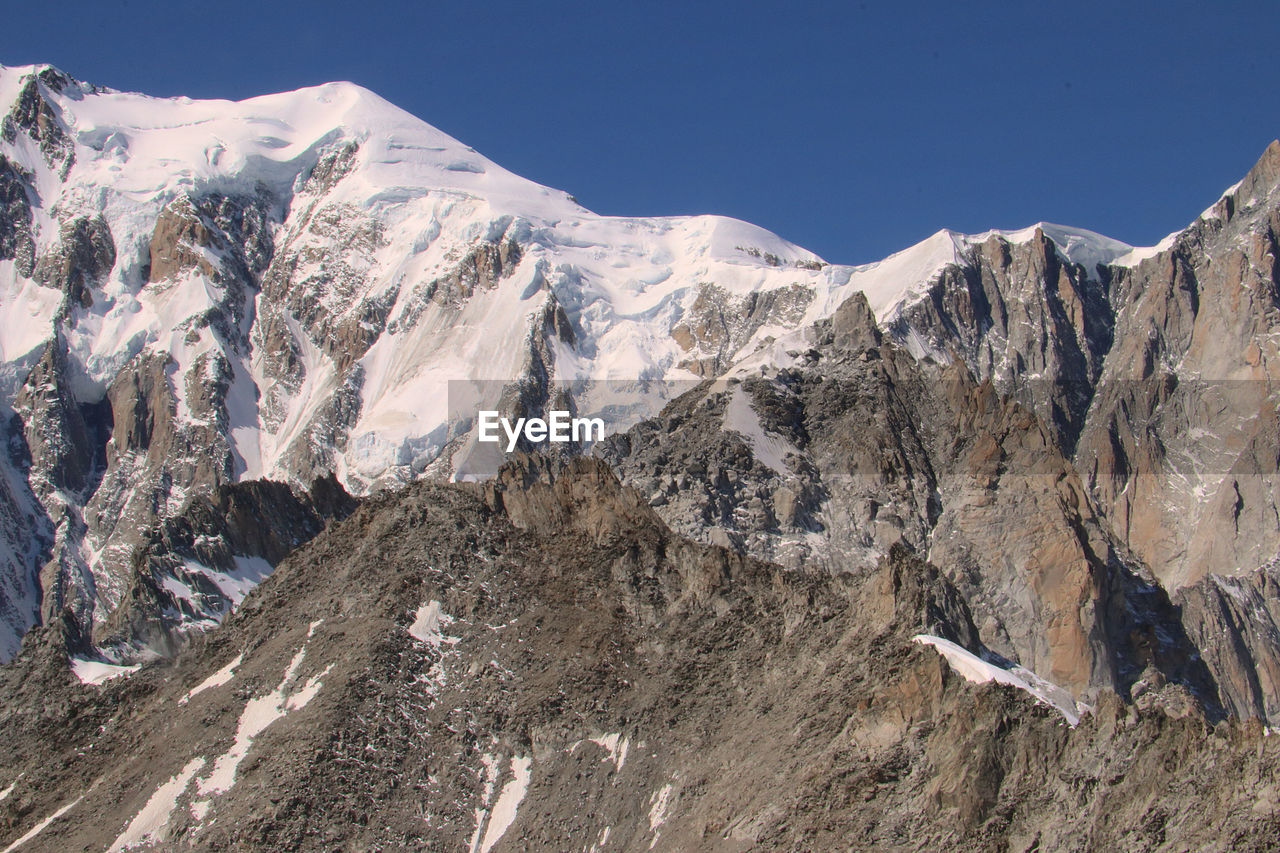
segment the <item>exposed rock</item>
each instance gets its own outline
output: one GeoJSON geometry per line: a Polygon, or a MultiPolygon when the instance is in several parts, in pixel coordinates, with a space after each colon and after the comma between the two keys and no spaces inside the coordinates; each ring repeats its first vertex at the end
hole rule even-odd
{"type": "Polygon", "coordinates": [[[995,382],[1001,392],[1019,397],[1055,432],[1056,442],[1070,455],[1081,429],[1103,361],[1112,346],[1113,322],[1105,283],[1098,283],[1098,273],[1063,261],[1052,241],[1038,228],[1032,241],[1016,246],[996,234],[972,249],[963,264],[946,269],[924,299],[905,307],[889,326],[900,339],[914,331],[934,351],[947,355],[958,354],[976,378],[995,382]]]}
{"type": "Polygon", "coordinates": [[[1266,727],[1280,718],[1280,466],[1275,367],[1280,355],[1280,144],[1272,146],[1241,184],[1170,242],[1109,265],[1072,249],[1059,226],[929,244],[929,281],[887,281],[853,294],[864,269],[830,267],[781,241],[720,252],[723,220],[609,220],[495,169],[469,150],[341,84],[312,91],[297,109],[348,100],[391,126],[285,129],[205,149],[175,181],[140,200],[93,176],[142,156],[141,127],[93,128],[72,119],[91,89],[47,68],[22,80],[0,130],[0,254],[26,312],[7,315],[0,397],[0,656],[20,655],[0,672],[0,846],[31,833],[47,849],[784,849],[1270,849],[1280,831],[1280,745],[1266,727]],[[706,380],[583,458],[578,444],[514,458],[487,483],[440,484],[469,435],[447,423],[402,430],[432,386],[454,360],[500,386],[500,410],[520,417],[578,408],[574,381],[624,364],[642,384],[686,370],[706,380]],[[67,669],[69,655],[79,673],[120,674],[102,685],[82,685],[67,669]]]}
{"type": "Polygon", "coordinates": [[[1280,747],[1257,723],[1208,726],[1195,709],[1143,711],[1106,694],[1075,729],[1013,687],[969,684],[935,652],[910,642],[921,627],[963,637],[964,607],[943,577],[899,548],[867,574],[822,577],[783,572],[750,559],[674,538],[647,514],[618,513],[604,530],[595,507],[616,506],[621,494],[604,469],[582,462],[558,476],[530,462],[503,477],[502,507],[520,506],[521,528],[481,501],[480,490],[422,484],[365,505],[289,558],[219,630],[181,656],[97,688],[76,685],[36,648],[0,674],[5,731],[0,760],[15,784],[0,806],[8,842],[64,806],[67,819],[48,822],[38,837],[44,846],[104,848],[121,838],[165,782],[174,807],[148,824],[151,845],[249,849],[461,848],[484,838],[493,850],[589,848],[603,837],[625,849],[683,850],[948,848],[957,850],[1098,848],[1266,850],[1280,827],[1280,802],[1274,780],[1280,747]],[[531,475],[529,500],[513,499],[531,475]]]}
{"type": "Polygon", "coordinates": [[[83,405],[74,398],[67,386],[66,343],[59,337],[46,346],[43,356],[30,372],[14,404],[15,413],[25,437],[25,453],[31,466],[31,482],[41,489],[40,499],[48,506],[54,498],[54,491],[89,494],[105,466],[105,445],[112,426],[110,412],[102,405],[83,405]]]}
{"type": "Polygon", "coordinates": [[[1272,722],[1280,718],[1280,585],[1274,564],[1248,575],[1229,578],[1213,575],[1178,591],[1175,597],[1189,636],[1206,657],[1207,664],[1216,677],[1219,702],[1228,713],[1239,718],[1258,717],[1272,722]]]}
{"type": "Polygon", "coordinates": [[[1031,410],[970,376],[962,361],[944,368],[918,363],[898,345],[881,337],[860,295],[815,332],[816,349],[806,364],[734,386],[702,386],[667,408],[661,417],[608,442],[598,450],[668,523],[686,535],[791,566],[840,572],[867,568],[895,547],[906,546],[942,565],[974,610],[984,644],[1089,700],[1100,688],[1124,694],[1148,666],[1191,691],[1211,714],[1221,714],[1213,675],[1205,668],[1162,589],[1114,539],[1055,435],[1031,410]]]}
{"type": "Polygon", "coordinates": [[[116,262],[116,250],[108,224],[100,217],[80,217],[61,223],[58,245],[54,249],[40,258],[35,267],[33,278],[44,285],[61,291],[66,297],[59,314],[60,319],[70,317],[74,308],[90,308],[93,304],[92,287],[106,277],[116,262]]]}
{"type": "Polygon", "coordinates": [[[1231,197],[1179,235],[1168,249],[1129,269],[1117,270],[1111,289],[1116,312],[1115,338],[1077,454],[1078,466],[1117,536],[1171,589],[1194,582],[1207,573],[1234,574],[1264,563],[1280,550],[1280,496],[1274,492],[1278,462],[1274,451],[1280,432],[1275,415],[1277,364],[1273,331],[1280,323],[1278,240],[1280,233],[1280,192],[1267,182],[1276,158],[1274,145],[1231,197]]]}
{"type": "Polygon", "coordinates": [[[356,209],[335,204],[327,204],[320,198],[313,200],[297,229],[281,247],[262,276],[263,295],[273,310],[285,310],[304,328],[314,345],[329,355],[342,371],[359,359],[382,331],[388,311],[398,296],[394,291],[369,298],[356,298],[373,263],[373,255],[383,244],[379,223],[356,209]]]}
{"type": "Polygon", "coordinates": [[[26,466],[25,440],[15,418],[0,418],[0,439],[4,450],[0,454],[0,659],[9,660],[16,654],[27,631],[39,623],[41,597],[37,570],[47,560],[54,537],[53,524],[32,492],[26,466]]]}
{"type": "Polygon", "coordinates": [[[754,291],[739,298],[715,283],[702,283],[698,289],[698,295],[689,309],[688,316],[672,328],[671,335],[690,356],[680,365],[702,377],[720,375],[732,359],[761,327],[771,324],[786,326],[794,325],[802,318],[813,297],[812,291],[801,285],[765,291],[754,291]]]}
{"type": "Polygon", "coordinates": [[[499,280],[511,274],[521,258],[519,243],[507,239],[500,242],[482,241],[471,247],[446,275],[432,280],[412,292],[391,331],[409,330],[413,327],[429,303],[450,307],[466,301],[478,290],[492,290],[499,280]]]}
{"type": "Polygon", "coordinates": [[[56,92],[77,84],[56,68],[47,67],[40,72],[27,77],[11,109],[0,124],[0,137],[10,143],[14,142],[19,132],[25,133],[36,143],[46,163],[65,180],[75,161],[74,143],[62,120],[59,107],[44,95],[46,87],[56,92]]]}
{"type": "Polygon", "coordinates": [[[29,183],[21,169],[5,157],[0,154],[0,260],[15,260],[19,274],[30,277],[34,266],[34,243],[31,231],[32,216],[29,183]]]}
{"type": "Polygon", "coordinates": [[[247,593],[250,580],[265,576],[291,552],[318,534],[329,520],[346,518],[356,506],[335,479],[318,480],[308,493],[297,493],[285,484],[261,481],[221,486],[210,495],[198,495],[176,518],[164,520],[139,546],[134,562],[130,588],[99,634],[98,642],[112,650],[133,647],[168,656],[176,654],[191,633],[218,624],[247,593]]]}

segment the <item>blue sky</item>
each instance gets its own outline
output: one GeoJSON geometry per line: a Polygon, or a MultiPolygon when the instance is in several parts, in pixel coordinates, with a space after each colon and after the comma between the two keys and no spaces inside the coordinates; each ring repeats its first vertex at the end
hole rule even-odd
{"type": "Polygon", "coordinates": [[[489,2],[242,3],[109,2],[8,5],[0,35],[0,64],[51,62],[85,81],[152,94],[239,98],[342,78],[363,84],[527,178],[568,191],[593,210],[611,214],[719,213],[753,221],[836,262],[869,262],[913,243],[944,226],[967,231],[1019,227],[1042,219],[1087,227],[1133,243],[1148,244],[1187,223],[1248,169],[1280,129],[1280,4],[1269,2],[949,3],[489,2]]]}

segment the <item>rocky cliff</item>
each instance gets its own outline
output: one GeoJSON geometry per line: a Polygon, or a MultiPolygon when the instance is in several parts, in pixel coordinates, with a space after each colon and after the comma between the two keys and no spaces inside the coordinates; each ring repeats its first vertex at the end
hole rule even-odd
{"type": "Polygon", "coordinates": [[[836,575],[790,571],[674,535],[599,463],[577,462],[562,471],[525,459],[487,487],[420,485],[365,505],[287,559],[217,631],[179,656],[98,688],[80,686],[52,662],[26,658],[4,672],[5,706],[3,841],[26,837],[43,849],[596,849],[713,850],[853,848],[1267,850],[1278,830],[1277,745],[1257,722],[1211,725],[1171,686],[1151,692],[1143,709],[1106,692],[1078,726],[1022,688],[966,681],[960,655],[987,662],[962,595],[941,573],[900,546],[864,570],[836,575]],[[947,660],[916,636],[948,648],[947,660]]]}

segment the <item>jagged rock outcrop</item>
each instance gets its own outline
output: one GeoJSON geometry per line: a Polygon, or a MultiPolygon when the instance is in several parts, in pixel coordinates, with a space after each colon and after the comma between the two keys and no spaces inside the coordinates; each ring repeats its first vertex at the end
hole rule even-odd
{"type": "MultiPolygon", "coordinates": [[[[1276,554],[1280,529],[1273,339],[1277,315],[1278,145],[1272,145],[1246,179],[1187,229],[1159,246],[1128,253],[1099,242],[1090,263],[1070,260],[1061,235],[1038,229],[1023,243],[998,235],[973,240],[919,297],[896,306],[885,323],[856,297],[832,316],[833,333],[821,324],[784,354],[793,366],[778,371],[749,360],[758,377],[727,398],[704,390],[602,451],[672,525],[691,535],[789,564],[818,564],[837,569],[851,560],[870,560],[900,540],[942,565],[973,607],[985,643],[1080,692],[1103,684],[1122,693],[1168,678],[1189,688],[1211,711],[1277,718],[1269,619],[1220,610],[1216,583],[1231,585],[1276,554]],[[1208,574],[1218,578],[1187,593],[1199,604],[1187,612],[1169,599],[1208,574]],[[707,432],[718,419],[745,439],[739,443],[707,432]],[[849,413],[845,425],[818,417],[821,405],[849,413]],[[823,380],[822,402],[799,390],[823,380]],[[730,425],[730,403],[751,400],[730,425]],[[779,519],[805,519],[789,530],[779,519]],[[858,395],[839,390],[852,379],[858,395]]],[[[1246,611],[1268,612],[1265,585],[1246,611]]]]}
{"type": "Polygon", "coordinates": [[[58,243],[53,249],[39,259],[32,275],[35,280],[64,294],[65,301],[59,312],[62,319],[69,319],[75,306],[85,309],[93,306],[92,286],[102,282],[115,264],[116,250],[108,224],[99,216],[94,218],[80,217],[62,222],[58,243]]]}
{"type": "MultiPolygon", "coordinates": [[[[130,585],[120,604],[102,628],[96,642],[111,650],[133,647],[163,654],[176,654],[188,634],[215,626],[287,555],[322,531],[329,521],[345,518],[354,508],[354,501],[334,479],[317,480],[310,491],[300,494],[285,484],[261,481],[220,486],[211,496],[197,496],[177,518],[167,519],[146,536],[135,555],[130,585]]],[[[93,654],[91,646],[76,651],[93,654]]]]}
{"type": "Polygon", "coordinates": [[[41,498],[47,507],[57,499],[56,492],[79,494],[91,492],[94,479],[100,475],[106,464],[105,455],[106,433],[112,426],[110,410],[101,405],[84,406],[77,401],[68,385],[66,341],[59,339],[51,343],[29,374],[14,404],[16,423],[24,428],[25,445],[23,452],[32,470],[31,482],[42,489],[41,498]]]}
{"type": "Polygon", "coordinates": [[[0,154],[0,260],[14,260],[17,271],[24,276],[31,276],[34,264],[34,243],[31,230],[32,215],[29,183],[22,169],[4,156],[0,154]]]}
{"type": "Polygon", "coordinates": [[[1081,469],[1118,535],[1171,588],[1194,582],[1207,573],[1231,574],[1247,571],[1271,559],[1280,548],[1279,497],[1275,494],[1276,448],[1280,435],[1275,418],[1276,363],[1273,331],[1280,322],[1277,239],[1280,234],[1280,198],[1275,181],[1280,145],[1273,144],[1243,182],[1161,252],[1118,275],[1112,286],[1116,317],[1116,339],[1078,456],[1081,469]]]}
{"type": "Polygon", "coordinates": [[[1055,442],[1070,454],[1083,425],[1094,387],[1113,339],[1113,313],[1107,300],[1110,274],[1107,268],[1089,270],[1060,256],[1058,246],[1037,227],[1030,241],[1016,246],[998,234],[971,248],[962,262],[945,269],[923,299],[904,307],[889,326],[900,339],[916,332],[928,349],[948,356],[956,353],[979,380],[993,380],[1003,392],[1020,398],[1054,432],[1055,442]]]}
{"type": "Polygon", "coordinates": [[[1208,726],[1192,705],[1142,710],[1106,694],[1076,728],[1014,687],[969,684],[935,651],[911,641],[923,629],[965,644],[974,631],[959,596],[942,575],[900,547],[867,571],[836,576],[795,573],[672,536],[597,463],[578,462],[562,473],[522,460],[493,486],[416,485],[372,501],[295,553],[222,626],[172,662],[158,662],[100,688],[78,686],[35,652],[0,673],[5,703],[3,842],[33,831],[42,846],[325,850],[339,847],[579,849],[601,844],[637,850],[850,849],[914,848],[1267,849],[1280,826],[1276,776],[1280,746],[1256,723],[1208,726]]]}
{"type": "Polygon", "coordinates": [[[25,634],[40,621],[41,591],[37,569],[47,559],[54,536],[53,525],[32,492],[23,465],[21,431],[15,430],[13,422],[0,418],[0,438],[4,452],[0,452],[0,657],[12,658],[19,649],[25,634]]]}
{"type": "Polygon", "coordinates": [[[1187,687],[1216,710],[1213,677],[1194,661],[1198,650],[1187,639],[1167,598],[1113,540],[1068,458],[1057,448],[1054,430],[1017,402],[1000,395],[989,380],[980,382],[959,361],[944,370],[923,366],[879,331],[864,299],[856,296],[816,331],[804,363],[768,376],[704,385],[669,406],[661,417],[608,441],[599,450],[673,527],[693,537],[794,566],[839,573],[873,566],[890,548],[906,546],[944,567],[975,613],[983,643],[1086,698],[1102,687],[1125,695],[1149,666],[1187,687]]]}
{"type": "Polygon", "coordinates": [[[685,355],[679,365],[702,378],[718,376],[729,366],[740,351],[762,327],[770,324],[785,327],[793,326],[803,319],[814,295],[810,289],[798,284],[783,288],[736,297],[715,283],[703,283],[698,286],[696,298],[689,308],[689,317],[672,327],[671,334],[685,355]]]}
{"type": "Polygon", "coordinates": [[[1178,591],[1174,599],[1189,637],[1206,658],[1207,667],[1215,674],[1219,702],[1228,713],[1239,718],[1275,719],[1280,709],[1280,587],[1273,563],[1247,575],[1235,577],[1212,575],[1178,591]]]}
{"type": "Polygon", "coordinates": [[[1030,242],[1015,246],[996,234],[973,248],[960,262],[944,271],[923,298],[902,307],[887,326],[897,339],[943,360],[956,356],[978,377],[1027,405],[1053,433],[1053,444],[1076,465],[1096,506],[1120,542],[1172,589],[1211,573],[1245,572],[1275,555],[1280,529],[1273,490],[1276,444],[1273,333],[1277,323],[1277,165],[1280,147],[1273,143],[1242,183],[1183,232],[1121,264],[1099,264],[1094,270],[1063,258],[1061,249],[1040,230],[1030,242]]]}
{"type": "Polygon", "coordinates": [[[74,144],[62,118],[60,106],[50,94],[60,94],[65,90],[83,91],[81,85],[59,70],[51,67],[46,68],[28,76],[8,112],[0,123],[0,138],[9,143],[15,142],[18,133],[24,133],[35,143],[46,164],[64,181],[75,161],[74,144]]]}

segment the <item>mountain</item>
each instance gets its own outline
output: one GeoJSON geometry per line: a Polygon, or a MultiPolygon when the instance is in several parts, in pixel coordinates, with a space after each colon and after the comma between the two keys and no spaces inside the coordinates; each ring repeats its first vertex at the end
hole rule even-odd
{"type": "Polygon", "coordinates": [[[372,500],[292,554],[218,630],[196,640],[182,655],[96,687],[69,683],[57,652],[0,671],[5,704],[3,839],[22,849],[303,850],[363,849],[516,850],[992,849],[1268,850],[1280,828],[1280,801],[1275,780],[1280,744],[1257,720],[1208,726],[1187,701],[1178,713],[1145,711],[1110,695],[1073,727],[1063,710],[1019,688],[969,682],[1001,668],[963,650],[976,633],[963,599],[943,575],[899,546],[868,572],[808,576],[680,538],[597,460],[576,460],[559,472],[527,458],[485,485],[420,483],[372,500]]]}
{"type": "Polygon", "coordinates": [[[1065,257],[1051,231],[1040,227],[1024,244],[997,235],[978,242],[887,318],[855,295],[830,318],[777,344],[768,360],[748,360],[600,451],[682,533],[786,565],[836,571],[872,564],[899,542],[943,568],[967,598],[988,647],[1041,673],[1087,701],[1101,689],[1129,696],[1165,682],[1186,684],[1215,714],[1277,718],[1275,569],[1280,540],[1276,494],[1280,440],[1276,430],[1277,226],[1280,145],[1273,144],[1249,175],[1188,228],[1149,250],[1136,250],[1089,270],[1065,257]]]}
{"type": "MultiPolygon", "coordinates": [[[[0,328],[4,328],[0,404],[8,409],[15,464],[6,469],[2,654],[10,657],[28,626],[61,618],[100,638],[113,611],[129,597],[142,530],[180,512],[190,498],[232,483],[268,478],[302,489],[331,474],[355,495],[406,482],[436,466],[453,475],[467,460],[439,456],[452,439],[447,401],[449,380],[689,380],[718,375],[744,356],[824,317],[860,291],[882,318],[895,315],[979,240],[945,232],[875,265],[838,267],[749,224],[718,217],[637,219],[595,216],[564,194],[515,177],[468,148],[357,86],[334,84],[237,103],[151,98],[90,87],[48,66],[0,69],[0,106],[7,105],[0,145],[0,193],[7,212],[0,247],[0,328]]],[[[165,607],[178,631],[221,613],[240,569],[225,560],[211,566],[193,559],[165,607]]],[[[1048,228],[1065,255],[1090,264],[1131,255],[1129,247],[1087,232],[1048,228]]],[[[1034,236],[1026,230],[1005,236],[1016,243],[1034,236]]]]}
{"type": "Polygon", "coordinates": [[[754,226],[721,217],[602,218],[564,194],[523,180],[360,87],[338,83],[240,102],[159,99],[101,89],[44,66],[0,69],[0,474],[0,649],[7,776],[0,776],[7,837],[91,848],[184,843],[199,849],[428,846],[814,848],[855,833],[870,846],[1085,847],[1266,849],[1278,819],[1270,726],[1280,725],[1280,259],[1280,143],[1186,228],[1147,248],[1052,223],[969,236],[945,230],[874,265],[835,266],[754,226]],[[480,404],[520,417],[561,409],[609,420],[609,436],[543,453],[526,441],[513,454],[477,441],[480,404]]]}

